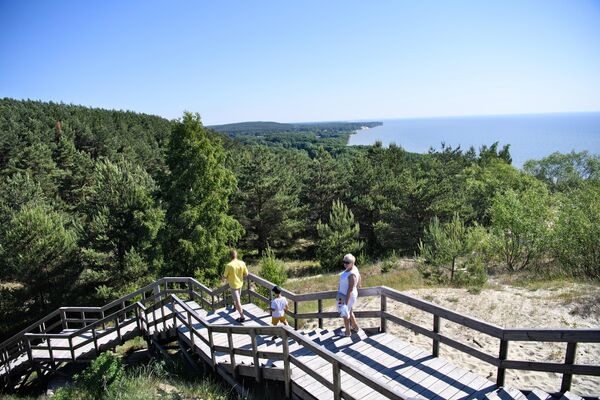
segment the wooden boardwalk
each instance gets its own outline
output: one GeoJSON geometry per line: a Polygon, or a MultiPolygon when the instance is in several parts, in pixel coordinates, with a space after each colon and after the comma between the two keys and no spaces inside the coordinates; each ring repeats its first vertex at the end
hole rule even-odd
{"type": "MultiPolygon", "coordinates": [[[[492,392],[498,387],[492,382],[457,366],[453,365],[403,341],[392,335],[384,333],[368,336],[362,331],[349,338],[342,335],[341,328],[334,331],[319,329],[302,333],[309,339],[338,355],[358,369],[373,377],[389,387],[398,390],[405,398],[440,399],[464,399],[492,392]]],[[[294,393],[301,398],[333,399],[333,394],[329,389],[299,367],[294,365],[291,372],[294,393]]],[[[333,383],[331,364],[318,355],[289,338],[289,352],[308,368],[316,372],[329,382],[333,383]]],[[[341,377],[345,398],[364,399],[381,399],[386,398],[377,391],[342,371],[341,377]]],[[[270,326],[270,315],[254,304],[245,304],[244,309],[246,320],[243,326],[270,326]]],[[[236,324],[237,313],[227,309],[221,309],[214,312],[199,311],[212,324],[225,325],[236,324]]],[[[259,357],[260,373],[274,379],[283,377],[283,362],[259,357]]],[[[282,352],[282,338],[273,339],[269,336],[256,337],[259,352],[282,352]]],[[[250,351],[252,347],[251,338],[247,335],[233,335],[233,347],[250,351]]],[[[253,356],[236,355],[235,364],[249,366],[244,374],[254,376],[253,356]]],[[[217,363],[231,371],[230,352],[217,352],[217,363]]],[[[226,333],[217,333],[212,336],[215,346],[228,347],[228,338],[226,333]]],[[[194,348],[209,358],[208,346],[199,345],[196,341],[194,348]]],[[[190,345],[188,328],[180,327],[181,336],[190,345]]],[[[203,326],[195,325],[195,329],[208,338],[206,330],[203,326]]]]}
{"type": "MultiPolygon", "coordinates": [[[[23,385],[36,371],[38,377],[52,372],[65,363],[87,361],[133,337],[142,336],[152,345],[160,348],[159,341],[178,341],[185,356],[194,353],[235,387],[241,376],[252,377],[258,382],[272,380],[284,382],[286,397],[300,399],[347,399],[352,400],[387,399],[482,399],[573,400],[581,398],[565,390],[554,396],[535,390],[524,395],[520,390],[502,386],[505,368],[557,371],[563,373],[563,387],[569,388],[572,374],[600,375],[600,367],[574,364],[574,352],[577,342],[600,342],[600,330],[566,330],[505,329],[463,316],[423,301],[409,297],[385,287],[361,289],[361,296],[381,295],[381,311],[356,311],[358,318],[381,318],[381,326],[368,334],[362,331],[349,337],[342,336],[341,328],[333,330],[322,329],[322,318],[337,318],[336,313],[322,311],[322,300],[336,295],[329,292],[296,295],[290,292],[285,293],[294,308],[288,312],[297,327],[299,318],[316,318],[321,328],[308,331],[296,330],[291,327],[271,326],[269,314],[251,301],[244,305],[245,323],[236,323],[237,312],[225,307],[227,287],[212,290],[190,278],[163,278],[154,283],[103,307],[65,307],[57,310],[0,345],[0,383],[9,388],[23,385]],[[567,342],[565,364],[534,363],[505,359],[509,340],[517,341],[538,340],[567,342]],[[441,317],[501,339],[499,358],[488,355],[444,336],[439,329],[441,317]],[[440,342],[498,366],[497,381],[492,382],[437,356],[440,342]],[[419,327],[386,312],[387,298],[406,303],[433,314],[433,331],[419,327]],[[405,342],[385,331],[387,320],[433,338],[433,349],[431,353],[405,342]],[[300,314],[298,310],[298,301],[318,301],[318,312],[300,314]]],[[[244,295],[265,302],[269,300],[253,290],[245,290],[244,295]]],[[[266,288],[271,287],[271,283],[252,275],[248,279],[266,288]]]]}

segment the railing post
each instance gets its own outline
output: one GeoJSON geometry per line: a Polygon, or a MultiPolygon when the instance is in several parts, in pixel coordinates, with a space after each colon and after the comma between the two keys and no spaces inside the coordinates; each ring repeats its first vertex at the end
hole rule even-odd
{"type": "Polygon", "coordinates": [[[161,300],[159,304],[160,306],[161,313],[163,325],[163,331],[166,331],[166,321],[164,309],[164,300],[161,300]]]}
{"type": "Polygon", "coordinates": [[[252,352],[254,363],[254,367],[256,378],[255,376],[256,382],[261,382],[262,380],[260,367],[258,353],[256,337],[256,333],[253,329],[250,334],[252,346],[252,352]]]}
{"type": "MultiPolygon", "coordinates": [[[[440,318],[438,315],[434,315],[433,322],[433,332],[437,334],[439,334],[440,330],[440,318]]],[[[433,344],[432,353],[434,357],[438,357],[439,355],[439,340],[436,338],[433,339],[433,344]]]]}
{"type": "Polygon", "coordinates": [[[381,302],[380,309],[381,313],[380,322],[380,332],[385,333],[387,330],[387,319],[384,314],[385,313],[387,312],[387,298],[385,294],[381,294],[380,300],[381,302]]]}
{"type": "MultiPolygon", "coordinates": [[[[32,350],[30,341],[29,337],[26,337],[27,343],[27,352],[29,361],[33,361],[32,350]]],[[[7,362],[7,365],[10,367],[10,362],[7,362]]],[[[7,357],[7,361],[8,359],[10,357],[7,357]]],[[[10,368],[9,370],[10,373],[10,368]]]]}
{"type": "Polygon", "coordinates": [[[52,366],[54,367],[55,364],[54,359],[53,351],[52,346],[52,342],[51,344],[52,339],[50,338],[48,338],[48,347],[49,355],[51,362],[52,366]]]}
{"type": "Polygon", "coordinates": [[[334,400],[341,400],[341,384],[340,367],[338,362],[337,361],[333,361],[332,367],[333,385],[333,394],[334,400]]]}
{"type": "Polygon", "coordinates": [[[135,307],[135,311],[136,323],[139,333],[142,334],[141,321],[140,315],[140,311],[139,307],[135,307]]]}
{"type": "Polygon", "coordinates": [[[61,324],[63,329],[68,329],[68,322],[66,317],[66,313],[64,310],[60,310],[61,324]]]}
{"type": "Polygon", "coordinates": [[[246,278],[247,282],[248,299],[248,303],[251,303],[252,299],[251,298],[251,284],[250,277],[248,274],[246,278]]]}
{"type": "Polygon", "coordinates": [[[209,338],[209,346],[211,353],[212,369],[216,371],[216,357],[214,345],[212,328],[209,326],[207,327],[209,338]]]}
{"type": "MultiPolygon", "coordinates": [[[[322,299],[319,299],[318,302],[318,312],[320,315],[323,311],[322,299]]],[[[318,325],[319,329],[323,329],[323,318],[319,316],[318,321],[318,325]]]]}
{"type": "MultiPolygon", "coordinates": [[[[568,342],[566,351],[565,360],[564,364],[569,365],[573,365],[575,360],[577,343],[575,342],[568,342]]],[[[569,391],[571,387],[572,379],[572,373],[563,373],[562,380],[560,392],[563,393],[569,391]]]]}
{"type": "Polygon", "coordinates": [[[195,342],[193,332],[193,327],[191,313],[188,312],[188,323],[189,327],[188,327],[190,334],[190,339],[192,347],[192,350],[195,351],[194,346],[195,348],[195,342]]]}
{"type": "Polygon", "coordinates": [[[117,315],[115,320],[117,335],[118,335],[119,343],[123,342],[122,341],[122,338],[119,323],[119,316],[117,315]]]}
{"type": "Polygon", "coordinates": [[[500,387],[504,386],[505,378],[505,369],[506,368],[502,367],[502,362],[507,359],[508,350],[508,346],[509,342],[507,340],[501,339],[500,343],[499,354],[499,358],[500,364],[497,370],[497,380],[496,384],[500,387]]]}
{"type": "Polygon", "coordinates": [[[153,293],[157,300],[158,299],[160,302],[160,283],[156,283],[156,284],[153,289],[153,293]]]}
{"type": "Polygon", "coordinates": [[[177,326],[177,320],[176,318],[177,314],[176,309],[176,305],[177,305],[175,301],[174,301],[170,304],[172,304],[172,309],[171,311],[173,315],[173,328],[176,332],[177,326]]]}
{"type": "Polygon", "coordinates": [[[96,355],[98,355],[99,351],[99,349],[97,339],[96,328],[94,327],[92,327],[92,334],[96,355]]]}
{"type": "Polygon", "coordinates": [[[298,310],[298,304],[296,300],[294,300],[294,329],[297,330],[298,330],[298,320],[297,316],[298,310]]]}
{"type": "Polygon", "coordinates": [[[236,366],[234,349],[233,344],[232,332],[228,331],[227,333],[228,337],[228,343],[230,355],[230,361],[232,369],[232,374],[236,380],[238,376],[236,366]]]}
{"type": "Polygon", "coordinates": [[[282,339],[283,352],[284,370],[285,395],[287,399],[292,399],[291,386],[291,372],[289,354],[288,334],[286,330],[283,330],[282,339]]]}
{"type": "Polygon", "coordinates": [[[72,361],[75,361],[75,351],[73,345],[72,337],[70,335],[68,339],[68,340],[71,356],[72,361]]]}

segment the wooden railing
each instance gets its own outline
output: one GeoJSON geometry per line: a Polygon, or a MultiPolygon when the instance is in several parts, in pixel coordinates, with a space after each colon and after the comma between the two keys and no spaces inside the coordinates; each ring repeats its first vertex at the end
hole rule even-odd
{"type": "MultiPolygon", "coordinates": [[[[588,365],[574,363],[578,343],[600,343],[600,329],[507,329],[470,317],[459,314],[451,310],[405,294],[388,287],[383,286],[359,289],[359,297],[380,297],[380,310],[368,311],[355,311],[356,318],[380,318],[379,331],[386,332],[388,320],[432,339],[432,356],[439,356],[439,345],[442,343],[497,367],[496,382],[498,386],[505,386],[505,373],[507,369],[548,372],[562,374],[560,393],[571,389],[572,376],[576,374],[583,375],[600,376],[600,364],[588,365]],[[510,342],[564,342],[566,349],[563,363],[547,362],[537,362],[507,359],[510,342]],[[447,320],[500,340],[497,355],[489,354],[474,348],[441,333],[441,319],[447,320]],[[432,315],[432,329],[428,329],[392,314],[387,311],[388,298],[432,315]]],[[[337,292],[333,291],[302,294],[297,294],[283,289],[282,293],[293,303],[293,310],[288,311],[288,315],[294,319],[294,328],[298,328],[299,320],[316,318],[321,329],[323,318],[339,318],[338,312],[322,312],[323,300],[336,298],[337,292]],[[317,312],[298,313],[300,302],[317,302],[317,312]]],[[[270,289],[274,284],[252,274],[247,277],[248,288],[254,283],[259,286],[270,289]]],[[[270,300],[250,289],[246,289],[249,301],[254,298],[264,301],[270,300]]]]}
{"type": "MultiPolygon", "coordinates": [[[[119,331],[125,323],[136,323],[140,332],[145,333],[166,328],[166,321],[170,318],[189,328],[190,341],[202,340],[211,349],[213,366],[215,361],[215,351],[230,351],[231,363],[235,367],[235,355],[240,354],[277,359],[283,357],[287,392],[289,388],[289,363],[293,363],[333,391],[335,398],[344,397],[343,389],[340,385],[340,371],[344,371],[364,383],[393,398],[401,398],[399,394],[382,385],[349,366],[344,360],[287,327],[212,326],[176,296],[182,295],[204,307],[213,310],[230,303],[228,285],[215,289],[211,289],[192,278],[165,277],[102,307],[62,307],[35,323],[0,345],[0,373],[10,373],[10,362],[26,354],[31,361],[31,347],[48,350],[51,355],[53,351],[69,350],[75,359],[75,350],[92,342],[97,351],[99,336],[119,331]],[[254,339],[252,351],[233,348],[231,338],[232,334],[248,334],[251,338],[260,335],[277,335],[283,338],[287,348],[287,338],[291,338],[331,363],[333,374],[333,382],[328,382],[322,376],[317,376],[284,349],[284,353],[258,352],[254,339]],[[213,332],[225,332],[229,338],[229,347],[215,346],[212,339],[213,332]],[[173,312],[165,315],[166,304],[179,305],[187,314],[173,312]],[[67,339],[69,346],[51,348],[51,338],[67,339]],[[73,346],[72,342],[75,337],[89,331],[93,337],[73,346]],[[208,330],[208,341],[192,328],[197,322],[208,330]],[[74,327],[78,329],[68,333],[58,333],[74,327]]],[[[356,318],[379,318],[379,331],[385,332],[390,321],[432,339],[432,355],[438,356],[440,342],[497,367],[496,384],[503,387],[506,369],[552,372],[562,374],[561,393],[570,390],[573,374],[600,376],[600,365],[576,364],[575,356],[578,343],[600,343],[600,329],[507,329],[473,318],[461,315],[453,311],[384,286],[359,289],[359,297],[380,297],[380,310],[355,311],[356,318]],[[510,342],[563,342],[566,347],[563,363],[525,361],[508,359],[508,349],[510,342]],[[455,323],[500,340],[497,354],[488,354],[443,334],[440,329],[442,319],[455,323]],[[430,330],[387,312],[388,299],[402,303],[432,315],[432,324],[430,330]]],[[[323,312],[323,301],[336,298],[337,291],[297,294],[282,288],[282,293],[294,305],[286,314],[294,320],[294,328],[298,329],[301,320],[317,319],[319,327],[323,328],[323,319],[339,317],[337,312],[323,312]],[[299,312],[299,305],[303,303],[317,302],[317,309],[313,312],[299,312]]],[[[255,299],[268,303],[270,299],[258,292],[257,287],[265,288],[269,294],[274,284],[250,273],[243,295],[251,302],[255,299]]],[[[259,368],[257,361],[254,368],[259,368]]]]}

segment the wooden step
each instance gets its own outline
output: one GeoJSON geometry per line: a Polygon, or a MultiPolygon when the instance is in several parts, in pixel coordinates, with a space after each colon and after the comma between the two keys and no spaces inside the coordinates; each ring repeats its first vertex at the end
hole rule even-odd
{"type": "Polygon", "coordinates": [[[555,399],[552,396],[545,392],[541,390],[537,389],[533,389],[527,396],[527,400],[551,400],[555,399]]]}
{"type": "Polygon", "coordinates": [[[584,400],[584,398],[575,394],[571,392],[565,392],[560,399],[561,400],[584,400]]]}

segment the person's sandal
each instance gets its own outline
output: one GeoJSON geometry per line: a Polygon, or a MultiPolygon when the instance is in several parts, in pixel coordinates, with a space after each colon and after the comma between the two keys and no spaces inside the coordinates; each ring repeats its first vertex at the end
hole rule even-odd
{"type": "Polygon", "coordinates": [[[243,323],[245,320],[245,318],[238,317],[236,320],[238,322],[243,323]]]}

